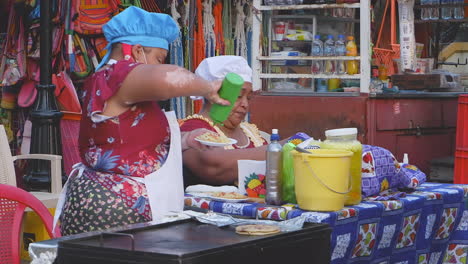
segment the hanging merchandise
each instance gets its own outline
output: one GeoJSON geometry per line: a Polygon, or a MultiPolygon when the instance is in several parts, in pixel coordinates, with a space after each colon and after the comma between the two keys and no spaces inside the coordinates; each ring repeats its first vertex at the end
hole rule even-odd
{"type": "MultiPolygon", "coordinates": [[[[182,43],[182,31],[179,31],[179,37],[174,41],[170,45],[170,63],[184,68],[184,55],[182,43]]],[[[178,119],[183,119],[186,115],[185,111],[186,107],[186,97],[175,97],[177,98],[172,98],[170,102],[171,106],[171,110],[174,110],[178,119]]],[[[177,10],[178,3],[177,0],[173,0],[171,3],[171,15],[172,17],[179,27],[179,29],[181,28],[179,22],[178,22],[181,17],[177,10]]]]}
{"type": "Polygon", "coordinates": [[[234,35],[235,51],[235,55],[240,56],[247,58],[247,51],[245,31],[245,24],[246,16],[244,13],[244,7],[245,1],[241,0],[236,2],[235,11],[236,9],[236,19],[234,35]]]}
{"type": "MultiPolygon", "coordinates": [[[[40,55],[40,23],[36,23],[29,27],[27,34],[27,57],[35,59],[39,59],[40,55]]],[[[62,42],[64,33],[64,27],[58,23],[57,25],[53,25],[52,36],[52,56],[56,56],[61,49],[62,42]]]]}
{"type": "MultiPolygon", "coordinates": [[[[192,69],[196,69],[202,60],[206,57],[205,48],[205,42],[203,20],[203,16],[202,11],[203,9],[202,0],[196,0],[196,25],[194,37],[194,43],[193,49],[194,49],[192,65],[192,69]]],[[[203,101],[197,98],[193,102],[193,113],[199,113],[203,105],[203,101]]]]}
{"type": "Polygon", "coordinates": [[[140,0],[120,0],[121,2],[121,6],[120,4],[121,10],[119,11],[124,11],[122,10],[130,6],[135,6],[141,8],[143,8],[141,3],[140,0]]]}
{"type": "Polygon", "coordinates": [[[399,19],[401,54],[401,67],[402,71],[408,70],[415,71],[416,65],[416,47],[414,27],[414,0],[398,0],[399,15],[399,19]]]}
{"type": "Polygon", "coordinates": [[[213,16],[215,21],[214,28],[216,42],[216,46],[215,50],[216,56],[224,55],[225,53],[224,37],[223,32],[223,20],[222,16],[223,8],[223,3],[220,1],[216,1],[216,2],[213,9],[213,16]]]}
{"type": "Polygon", "coordinates": [[[196,69],[201,61],[206,57],[205,54],[205,41],[203,27],[203,16],[202,11],[203,9],[202,0],[196,0],[196,24],[194,40],[195,42],[194,48],[194,52],[193,69],[196,69]]]}
{"type": "MultiPolygon", "coordinates": [[[[247,1],[248,8],[247,9],[246,19],[245,21],[246,27],[245,32],[246,30],[247,45],[246,43],[247,51],[247,61],[249,64],[249,66],[253,66],[251,65],[252,59],[251,47],[252,41],[252,34],[253,14],[253,8],[252,3],[247,1]]],[[[259,89],[261,88],[257,87],[254,87],[253,86],[254,90],[259,89]]]]}
{"type": "Polygon", "coordinates": [[[4,47],[4,51],[0,67],[0,75],[1,85],[13,85],[25,76],[25,61],[26,59],[24,49],[24,34],[23,17],[18,15],[13,1],[10,1],[10,10],[8,22],[8,29],[7,36],[4,47]]]}
{"type": "Polygon", "coordinates": [[[223,0],[223,28],[225,48],[225,54],[223,55],[234,55],[234,44],[232,28],[233,28],[231,20],[231,0],[223,0]]]}
{"type": "Polygon", "coordinates": [[[65,71],[61,71],[60,73],[52,75],[52,82],[55,86],[54,94],[57,100],[58,105],[60,110],[63,111],[81,114],[81,107],[76,90],[71,79],[65,71]]]}
{"type": "Polygon", "coordinates": [[[102,34],[102,26],[108,22],[112,17],[116,15],[119,11],[120,0],[73,0],[73,6],[77,14],[72,16],[74,24],[74,30],[81,34],[93,35],[98,34],[102,34]]]}
{"type": "Polygon", "coordinates": [[[150,12],[163,13],[159,7],[155,0],[139,0],[143,9],[150,12]]]}
{"type": "Polygon", "coordinates": [[[215,52],[216,38],[214,30],[215,20],[214,22],[213,11],[213,0],[206,0],[202,3],[203,9],[203,30],[206,47],[205,45],[205,57],[211,57],[216,55],[215,52]]]}
{"type": "Polygon", "coordinates": [[[73,37],[73,42],[71,43],[72,47],[72,52],[74,59],[73,67],[70,63],[70,70],[76,77],[80,78],[84,78],[88,76],[92,72],[93,68],[91,64],[88,54],[88,50],[85,41],[76,33],[73,37]]]}

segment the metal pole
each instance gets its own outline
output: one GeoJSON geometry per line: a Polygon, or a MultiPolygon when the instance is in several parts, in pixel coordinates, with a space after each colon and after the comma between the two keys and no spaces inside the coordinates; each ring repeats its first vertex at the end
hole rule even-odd
{"type": "MultiPolygon", "coordinates": [[[[31,153],[52,154],[62,155],[60,128],[60,120],[63,114],[59,111],[54,93],[55,87],[52,83],[52,35],[51,12],[51,0],[41,0],[40,7],[40,83],[36,86],[38,93],[31,112],[32,131],[31,142],[31,153]]],[[[34,160],[29,167],[29,172],[25,177],[25,181],[28,187],[32,190],[42,190],[51,188],[50,165],[49,161],[34,160]]]]}

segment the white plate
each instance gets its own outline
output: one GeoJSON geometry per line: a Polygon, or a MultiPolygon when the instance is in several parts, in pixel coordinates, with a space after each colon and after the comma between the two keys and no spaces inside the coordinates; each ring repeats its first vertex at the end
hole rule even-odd
{"type": "Polygon", "coordinates": [[[194,193],[187,193],[195,197],[205,198],[210,199],[214,201],[229,202],[230,202],[234,203],[247,201],[250,198],[232,199],[218,197],[214,197],[209,194],[211,193],[196,192],[192,192],[194,193]]]}
{"type": "Polygon", "coordinates": [[[230,138],[228,138],[229,142],[225,143],[221,143],[209,141],[201,140],[197,138],[195,138],[195,140],[205,145],[209,146],[222,147],[232,145],[237,143],[237,140],[230,138]]]}

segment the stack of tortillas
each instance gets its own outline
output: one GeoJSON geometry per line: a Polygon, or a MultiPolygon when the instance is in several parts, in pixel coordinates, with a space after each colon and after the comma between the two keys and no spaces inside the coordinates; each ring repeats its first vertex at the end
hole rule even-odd
{"type": "Polygon", "coordinates": [[[265,235],[278,233],[280,232],[280,228],[278,226],[261,224],[250,224],[248,225],[241,225],[236,227],[236,233],[244,235],[265,235]]]}

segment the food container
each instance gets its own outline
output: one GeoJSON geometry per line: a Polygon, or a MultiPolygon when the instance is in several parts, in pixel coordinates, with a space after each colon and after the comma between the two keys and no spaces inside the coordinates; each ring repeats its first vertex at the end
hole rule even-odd
{"type": "MultiPolygon", "coordinates": [[[[307,62],[303,60],[276,60],[271,62],[271,65],[282,65],[280,66],[287,65],[292,65],[290,66],[297,65],[306,65],[307,62]]],[[[296,51],[283,51],[279,52],[273,52],[272,51],[271,56],[306,56],[307,54],[302,52],[296,51]]]]}
{"type": "Polygon", "coordinates": [[[334,129],[325,131],[326,139],[322,144],[322,149],[336,149],[347,150],[353,152],[351,159],[350,176],[350,190],[345,199],[345,205],[355,205],[361,203],[361,178],[362,156],[362,147],[361,143],[357,139],[357,128],[343,128],[341,129],[334,129]]]}

